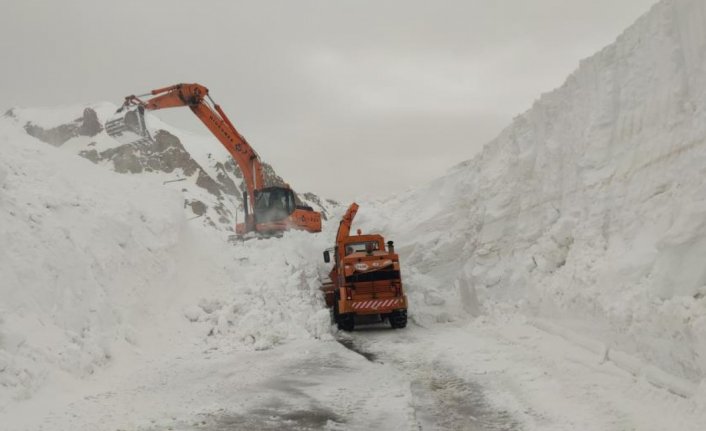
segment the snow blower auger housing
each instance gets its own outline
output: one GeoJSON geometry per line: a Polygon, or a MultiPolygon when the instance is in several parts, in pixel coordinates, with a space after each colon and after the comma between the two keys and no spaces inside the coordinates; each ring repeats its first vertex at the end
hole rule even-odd
{"type": "Polygon", "coordinates": [[[359,229],[356,235],[349,235],[352,222],[358,209],[358,204],[352,203],[340,223],[337,235],[335,247],[324,251],[324,260],[327,264],[332,260],[331,251],[334,265],[329,274],[330,280],[322,286],[327,306],[331,308],[334,321],[341,330],[352,331],[356,324],[378,323],[387,320],[393,329],[404,328],[407,323],[407,299],[401,282],[399,256],[395,252],[392,240],[385,243],[385,239],[379,234],[362,235],[359,229]]]}
{"type": "Polygon", "coordinates": [[[147,94],[127,96],[122,106],[111,119],[106,122],[105,127],[108,134],[123,144],[138,145],[154,142],[148,130],[144,112],[170,108],[188,107],[229,152],[242,172],[246,189],[243,193],[244,222],[236,224],[235,229],[237,237],[244,238],[252,236],[281,236],[283,232],[291,229],[302,230],[314,233],[321,231],[321,214],[298,201],[296,194],[288,185],[266,185],[261,161],[258,154],[245,138],[238,131],[222,109],[210,96],[208,88],[196,83],[184,83],[153,90],[147,94]]]}

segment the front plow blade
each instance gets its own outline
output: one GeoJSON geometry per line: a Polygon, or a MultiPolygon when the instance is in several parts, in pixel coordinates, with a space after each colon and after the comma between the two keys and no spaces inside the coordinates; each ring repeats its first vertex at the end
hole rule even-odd
{"type": "Polygon", "coordinates": [[[122,108],[110,119],[106,122],[105,127],[106,132],[112,137],[123,144],[145,144],[154,142],[146,127],[144,109],[141,105],[134,108],[122,108]]]}

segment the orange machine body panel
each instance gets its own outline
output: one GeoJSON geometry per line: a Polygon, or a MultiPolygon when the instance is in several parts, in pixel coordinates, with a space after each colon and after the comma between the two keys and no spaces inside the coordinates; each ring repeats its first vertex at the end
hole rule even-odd
{"type": "MultiPolygon", "coordinates": [[[[255,231],[266,235],[271,234],[276,234],[290,229],[307,231],[312,233],[321,231],[322,225],[320,213],[310,210],[301,209],[297,208],[287,218],[280,220],[271,222],[259,223],[255,223],[255,231]]],[[[236,224],[236,234],[240,235],[244,235],[248,233],[245,222],[236,224]]]]}

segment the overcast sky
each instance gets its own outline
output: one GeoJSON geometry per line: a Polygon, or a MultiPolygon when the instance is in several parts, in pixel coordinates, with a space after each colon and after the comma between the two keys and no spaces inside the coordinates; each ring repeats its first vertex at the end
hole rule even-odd
{"type": "MultiPolygon", "coordinates": [[[[652,5],[656,0],[357,0],[205,1],[149,0],[0,0],[0,50],[2,66],[0,110],[16,106],[46,106],[108,100],[119,103],[125,95],[181,82],[198,82],[205,85],[257,151],[299,192],[310,191],[344,200],[362,196],[383,196],[438,177],[454,164],[472,157],[542,93],[559,86],[580,61],[610,43],[652,5]]],[[[158,116],[183,128],[208,133],[198,120],[188,112],[162,113],[158,116]]]]}

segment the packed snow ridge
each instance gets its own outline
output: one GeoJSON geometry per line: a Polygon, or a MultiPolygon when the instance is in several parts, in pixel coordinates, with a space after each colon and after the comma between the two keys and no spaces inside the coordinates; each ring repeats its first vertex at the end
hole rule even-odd
{"type": "Polygon", "coordinates": [[[368,224],[404,241],[407,262],[427,278],[426,300],[430,305],[454,293],[460,296],[459,307],[473,308],[477,296],[486,311],[521,312],[533,318],[549,319],[555,328],[593,341],[586,342],[617,360],[639,374],[641,366],[650,365],[685,380],[682,392],[691,392],[706,376],[706,267],[702,261],[706,251],[706,189],[703,185],[706,162],[706,4],[701,0],[665,0],[655,6],[609,46],[582,63],[560,88],[542,96],[531,109],[519,116],[474,159],[456,166],[444,177],[380,205],[368,224]]]}

